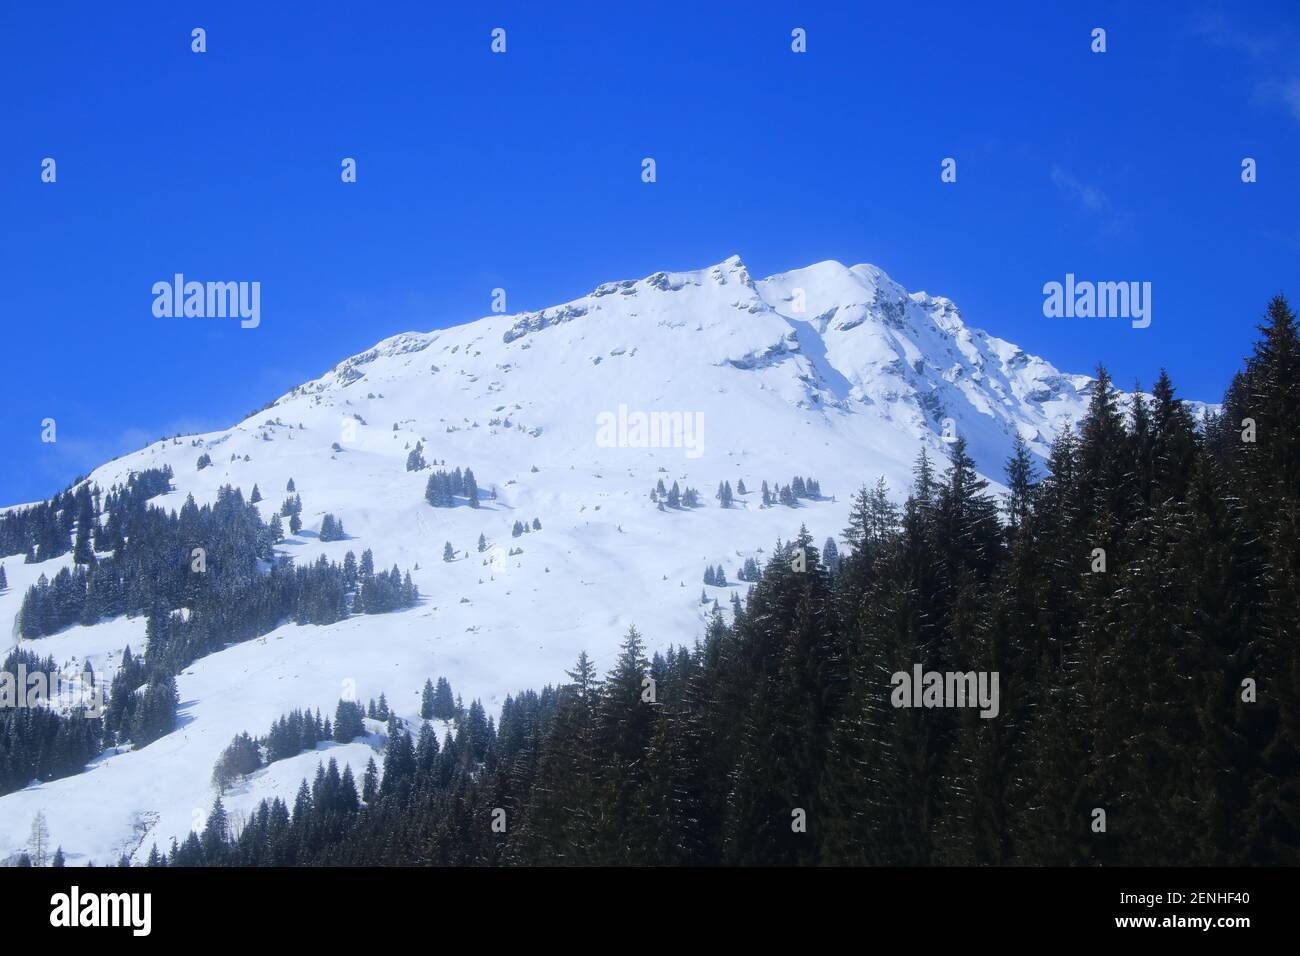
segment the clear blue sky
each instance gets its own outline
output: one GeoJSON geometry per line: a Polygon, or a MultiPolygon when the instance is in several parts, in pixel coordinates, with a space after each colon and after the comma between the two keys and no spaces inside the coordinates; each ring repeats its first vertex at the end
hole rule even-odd
{"type": "Polygon", "coordinates": [[[1124,386],[1167,365],[1183,395],[1216,401],[1250,343],[1267,298],[1281,289],[1300,300],[1300,4],[954,3],[539,4],[146,2],[114,4],[8,0],[0,8],[0,267],[4,291],[0,399],[0,504],[43,498],[92,465],[169,433],[225,426],[343,358],[399,331],[452,325],[489,313],[491,289],[505,287],[512,311],[565,302],[608,280],[704,266],[738,252],[756,277],[825,259],[878,264],[906,286],[954,298],[966,319],[1076,372],[1104,360],[1124,386]],[[1153,325],[1138,332],[1122,321],[1045,320],[1042,285],[1069,272],[1084,278],[1153,282],[1153,325]],[[178,271],[192,278],[262,282],[262,326],[245,331],[232,321],[153,318],[151,286],[178,271]],[[358,159],[359,183],[340,183],[341,157],[358,159]],[[958,183],[940,183],[939,162],[958,159],[958,183]],[[1242,157],[1258,160],[1259,182],[1240,182],[1242,157]],[[40,443],[40,421],[57,419],[58,444],[40,443]],[[807,29],[808,53],[790,52],[791,28],[807,29]],[[43,157],[57,159],[57,184],[39,182],[43,157]],[[489,32],[506,28],[508,53],[492,55],[489,32]],[[190,30],[207,29],[208,53],[190,52],[190,30]],[[1090,30],[1106,28],[1108,52],[1090,53],[1090,30]],[[640,160],[657,159],[658,183],[641,183],[640,160]]]}

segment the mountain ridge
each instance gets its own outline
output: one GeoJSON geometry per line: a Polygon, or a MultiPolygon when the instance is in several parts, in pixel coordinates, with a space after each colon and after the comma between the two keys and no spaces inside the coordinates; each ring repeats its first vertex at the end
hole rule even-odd
{"type": "MultiPolygon", "coordinates": [[[[106,489],[147,468],[172,468],[172,489],[152,502],[168,510],[213,500],[224,485],[260,490],[263,520],[278,511],[291,478],[302,501],[303,528],[276,545],[277,555],[302,564],[373,549],[376,568],[407,567],[424,598],[415,608],[318,625],[292,624],[201,658],[176,677],[182,703],[178,729],[140,749],[104,753],[86,772],[0,796],[0,858],[21,846],[38,809],[73,862],[110,862],[184,836],[210,805],[212,763],[235,734],[262,732],[284,713],[306,705],[330,713],[347,687],[363,700],[384,693],[399,716],[416,722],[424,680],[445,675],[467,702],[479,697],[493,713],[506,694],[555,682],[584,650],[603,669],[629,626],[636,625],[653,651],[696,639],[715,600],[724,608],[746,590],[738,570],[807,526],[815,541],[841,537],[852,492],[879,477],[901,498],[922,448],[940,468],[952,435],[963,437],[994,489],[1016,434],[1041,457],[1061,426],[1084,413],[1091,378],[1060,372],[1048,362],[965,323],[950,299],[907,291],[874,266],[826,262],[756,280],[737,256],[705,269],[603,283],[585,296],[543,310],[490,316],[452,328],[390,335],[225,430],[165,439],[98,467],[84,480],[106,489]],[[701,447],[619,447],[597,441],[598,421],[620,409],[701,415],[701,447]],[[428,472],[472,467],[482,493],[480,507],[431,507],[424,495],[428,472]],[[764,507],[761,488],[789,485],[796,475],[816,480],[821,493],[764,507]],[[699,507],[666,507],[650,494],[659,481],[699,490],[699,507]],[[344,540],[321,540],[326,514],[344,522],[344,540]],[[704,571],[724,566],[728,584],[705,584],[704,571]],[[713,496],[724,480],[736,491],[729,508],[713,496]],[[429,467],[409,472],[405,463],[418,446],[429,467]],[[515,536],[511,528],[537,520],[540,528],[515,536]]],[[[145,620],[118,618],[21,643],[70,667],[90,662],[103,680],[112,679],[125,646],[143,650],[145,620]]],[[[312,774],[319,750],[256,773],[224,798],[236,813],[312,774]]],[[[0,621],[12,621],[29,586],[71,564],[71,554],[33,564],[1,554],[11,587],[0,594],[0,621]]],[[[320,745],[362,776],[371,744],[320,745]]]]}

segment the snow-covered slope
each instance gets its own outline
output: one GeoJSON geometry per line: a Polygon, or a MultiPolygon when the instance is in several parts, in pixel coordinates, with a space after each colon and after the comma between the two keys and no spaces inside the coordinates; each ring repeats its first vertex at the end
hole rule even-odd
{"type": "MultiPolygon", "coordinates": [[[[139,751],[105,754],[85,773],[0,797],[0,859],[21,848],[38,809],[71,863],[113,862],[123,850],[140,857],[200,824],[214,797],[209,775],[220,752],[240,730],[263,735],[280,714],[305,705],[330,714],[346,687],[365,699],[384,693],[401,716],[416,720],[423,681],[443,674],[466,702],[479,696],[493,715],[507,693],[558,681],[584,648],[604,668],[633,622],[655,650],[698,637],[709,607],[699,601],[705,565],[722,564],[732,582],[745,557],[759,558],[805,523],[818,542],[841,533],[851,492],[882,474],[900,497],[922,446],[941,460],[947,435],[963,435],[984,473],[996,481],[1017,431],[1040,456],[1062,424],[1083,414],[1090,382],[963,323],[950,300],[904,290],[877,268],[828,262],[754,282],[738,257],[708,269],[609,283],[563,306],[386,339],[224,432],[165,440],[100,467],[88,479],[106,489],[138,469],[171,465],[175,490],[154,503],[176,509],[188,494],[211,501],[222,484],[261,489],[264,518],[277,511],[291,477],[302,499],[304,530],[279,548],[299,561],[373,548],[376,567],[409,567],[425,599],[418,608],[320,627],[291,625],[198,661],[179,678],[181,717],[177,731],[139,751]],[[481,490],[496,492],[481,508],[432,509],[422,498],[427,474],[405,471],[407,452],[421,440],[426,459],[474,469],[481,490]],[[610,441],[598,423],[638,413],[681,413],[701,430],[688,432],[689,447],[633,447],[610,441]],[[759,485],[790,482],[795,474],[818,479],[824,499],[760,509],[759,485]],[[648,494],[660,478],[701,490],[702,508],[659,511],[648,494]],[[342,518],[349,540],[322,544],[315,535],[326,512],[342,518]],[[713,494],[721,480],[748,487],[731,509],[721,509],[713,494]],[[542,529],[513,539],[511,525],[537,517],[542,529]],[[441,560],[448,540],[457,560],[441,560]],[[214,465],[195,469],[204,452],[214,465]],[[481,532],[491,547],[475,550],[481,532]]],[[[142,650],[144,622],[124,619],[24,643],[63,662],[88,660],[110,677],[123,645],[142,650]]],[[[238,793],[238,807],[293,789],[321,755],[305,755],[255,774],[238,793]]],[[[52,576],[70,557],[31,566],[10,555],[4,562],[11,587],[0,596],[0,627],[9,636],[24,591],[42,573],[52,576]]],[[[361,775],[377,738],[327,749],[361,775]]],[[[726,609],[732,586],[703,588],[726,609]]]]}

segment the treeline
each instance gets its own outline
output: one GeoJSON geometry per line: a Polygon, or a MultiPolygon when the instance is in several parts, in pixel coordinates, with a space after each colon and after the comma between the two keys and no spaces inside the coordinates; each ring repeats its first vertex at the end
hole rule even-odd
{"type": "Polygon", "coordinates": [[[783,485],[778,482],[774,482],[775,492],[770,489],[767,482],[763,481],[761,487],[761,507],[770,507],[776,502],[789,507],[796,507],[799,498],[816,499],[821,497],[820,483],[815,479],[795,476],[790,483],[783,485]]]}
{"type": "MultiPolygon", "coordinates": [[[[237,488],[221,486],[214,503],[198,506],[190,495],[177,512],[148,504],[149,499],[170,490],[170,468],[140,472],[104,495],[84,484],[42,505],[0,517],[0,535],[22,541],[37,561],[59,556],[53,542],[60,539],[74,555],[73,568],[63,568],[50,580],[43,576],[25,593],[18,617],[19,635],[31,639],[53,634],[72,624],[90,625],[124,614],[146,616],[146,645],[143,657],[133,657],[128,647],[112,684],[103,722],[94,721],[103,744],[145,746],[174,729],[178,703],[175,676],[198,659],[232,644],[262,636],[289,620],[301,625],[333,623],[358,613],[384,613],[416,605],[420,595],[408,572],[375,570],[372,552],[366,550],[359,561],[350,550],[340,565],[324,558],[300,566],[273,551],[282,536],[278,514],[267,524],[237,488]]],[[[65,719],[54,715],[9,719],[5,725],[17,767],[43,765],[41,756],[65,719]]],[[[82,750],[73,747],[67,760],[53,761],[67,773],[82,750]]],[[[285,504],[294,524],[302,505],[297,495],[285,504]]],[[[341,537],[343,524],[327,514],[327,524],[341,537]]]]}
{"type": "MultiPolygon", "coordinates": [[[[790,483],[784,485],[774,481],[775,493],[766,480],[761,483],[761,507],[767,508],[779,503],[788,507],[797,507],[799,498],[816,499],[822,498],[819,480],[795,476],[790,483]]],[[[699,490],[689,486],[682,490],[676,481],[668,488],[660,478],[650,493],[650,500],[656,503],[659,510],[700,507],[701,502],[699,490]]],[[[736,494],[744,495],[748,493],[742,480],[738,481],[735,493],[728,479],[719,483],[715,496],[722,508],[732,508],[736,494]]]]}
{"type": "Polygon", "coordinates": [[[832,575],[808,535],[777,548],[731,626],[717,613],[696,645],[647,660],[634,629],[603,682],[584,654],[563,687],[507,699],[497,733],[475,747],[464,732],[425,764],[402,753],[373,798],[354,807],[350,793],[318,810],[305,783],[292,816],[284,804],[264,804],[238,839],[214,831],[208,862],[364,864],[1293,864],[1300,862],[1300,666],[1294,629],[1300,618],[1300,352],[1294,315],[1281,297],[1271,302],[1262,339],[1227,395],[1222,414],[1197,425],[1162,373],[1150,402],[1137,398],[1125,413],[1104,370],[1097,376],[1086,418],[1053,443],[1049,474],[1039,479],[1022,444],[1008,464],[1009,500],[996,502],[958,439],[941,475],[923,453],[901,510],[864,488],[846,536],[853,546],[832,575]],[[926,670],[997,675],[1002,695],[994,717],[972,708],[896,706],[894,674],[926,670]]]}
{"type": "MultiPolygon", "coordinates": [[[[246,732],[237,735],[223,752],[214,767],[212,781],[222,792],[238,779],[268,764],[315,749],[320,742],[330,740],[340,743],[348,743],[366,734],[365,718],[388,721],[393,719],[385,697],[382,693],[377,703],[373,698],[365,709],[359,702],[339,699],[332,722],[317,709],[314,714],[310,709],[294,710],[278,719],[265,737],[255,739],[246,732]]],[[[436,686],[432,680],[426,681],[421,700],[421,717],[425,720],[458,720],[466,714],[446,679],[439,676],[436,686]]],[[[479,703],[475,714],[486,714],[479,703]]]]}
{"type": "MultiPolygon", "coordinates": [[[[229,644],[257,637],[290,620],[300,624],[330,624],[356,613],[383,613],[415,605],[420,596],[407,571],[375,571],[369,549],[359,562],[350,551],[341,565],[322,558],[300,566],[272,550],[280,538],[278,516],[264,524],[255,505],[244,500],[240,490],[223,485],[212,505],[198,506],[190,495],[178,512],[147,505],[140,494],[110,492],[103,503],[108,517],[101,523],[96,508],[75,522],[80,532],[84,522],[93,529],[85,563],[60,570],[51,582],[44,575],[26,592],[19,614],[20,634],[27,639],[52,634],[74,623],[91,624],[126,613],[149,616],[146,662],[174,674],[197,659],[229,644]]],[[[327,521],[341,534],[341,522],[327,521]]]]}
{"type": "Polygon", "coordinates": [[[76,532],[77,561],[81,563],[89,561],[92,541],[101,552],[111,550],[116,540],[112,529],[106,529],[102,538],[96,537],[102,532],[95,520],[101,509],[117,503],[136,505],[170,490],[171,468],[165,467],[132,474],[123,486],[114,486],[105,501],[98,487],[92,488],[83,482],[77,485],[76,491],[66,490],[48,501],[25,508],[11,510],[0,515],[0,555],[24,554],[27,564],[53,559],[74,550],[72,536],[76,532]]]}
{"type": "Polygon", "coordinates": [[[665,487],[663,480],[659,479],[650,493],[650,500],[656,503],[659,510],[699,507],[701,502],[699,491],[688,485],[683,492],[676,480],[670,488],[665,487]]]}
{"type": "MultiPolygon", "coordinates": [[[[540,531],[542,526],[539,519],[535,517],[531,522],[516,520],[512,527],[512,537],[518,537],[531,531],[540,531]]],[[[483,551],[486,547],[486,541],[481,534],[479,551],[483,551]]]]}
{"type": "Polygon", "coordinates": [[[480,508],[478,487],[472,470],[467,468],[463,471],[458,467],[452,472],[440,469],[431,473],[426,483],[425,496],[427,502],[434,507],[454,507],[457,503],[457,498],[465,498],[471,508],[480,508]]]}
{"type": "MultiPolygon", "coordinates": [[[[0,794],[20,789],[35,781],[45,781],[78,773],[107,746],[133,744],[140,748],[174,729],[179,699],[174,678],[166,672],[149,672],[143,662],[133,656],[128,646],[100,709],[91,705],[99,690],[94,687],[95,677],[88,665],[80,678],[90,681],[70,707],[59,700],[10,702],[0,708],[0,794]]],[[[0,680],[17,679],[21,664],[26,675],[43,674],[50,693],[61,692],[59,669],[52,657],[45,658],[16,647],[0,666],[0,680]]]]}
{"type": "Polygon", "coordinates": [[[50,780],[80,772],[87,762],[102,751],[102,723],[83,706],[70,707],[63,714],[49,706],[16,706],[27,688],[18,685],[21,667],[23,676],[41,674],[52,692],[56,690],[59,670],[52,656],[44,658],[20,648],[14,648],[0,665],[0,681],[7,677],[13,682],[8,688],[16,697],[0,706],[0,795],[20,789],[37,780],[50,780]]]}
{"type": "Polygon", "coordinates": [[[214,767],[212,778],[214,785],[223,792],[238,779],[270,763],[295,756],[305,751],[314,750],[320,742],[335,739],[345,742],[364,732],[359,706],[340,701],[336,724],[339,729],[337,737],[328,717],[322,718],[319,708],[313,713],[310,709],[294,710],[279,718],[263,738],[254,739],[246,732],[236,735],[220,756],[214,767]]]}
{"type": "MultiPolygon", "coordinates": [[[[372,758],[368,763],[359,786],[349,766],[340,771],[334,758],[319,766],[311,787],[303,780],[291,807],[279,798],[262,801],[247,821],[233,825],[218,796],[201,833],[192,833],[182,844],[174,840],[166,854],[152,847],[146,866],[240,865],[302,865],[314,862],[317,854],[345,836],[356,825],[363,806],[376,807],[398,794],[409,793],[415,781],[428,779],[445,788],[464,773],[475,774],[493,758],[500,735],[478,701],[456,715],[456,733],[445,735],[440,745],[430,723],[423,723],[416,741],[395,716],[390,715],[382,778],[372,758]]],[[[246,747],[251,741],[243,734],[232,746],[246,747]]],[[[506,704],[506,713],[516,710],[515,701],[506,704]]]]}
{"type": "Polygon", "coordinates": [[[150,666],[147,661],[134,656],[128,645],[111,683],[103,719],[105,744],[125,745],[132,742],[138,749],[174,730],[179,702],[179,695],[173,674],[165,669],[150,666]]]}

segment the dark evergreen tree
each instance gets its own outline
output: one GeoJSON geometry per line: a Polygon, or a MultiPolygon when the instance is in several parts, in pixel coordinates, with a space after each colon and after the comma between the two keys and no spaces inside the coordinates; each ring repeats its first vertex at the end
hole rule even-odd
{"type": "Polygon", "coordinates": [[[429,720],[433,719],[435,702],[435,690],[432,680],[426,680],[422,693],[420,715],[423,720],[429,720]]]}
{"type": "Polygon", "coordinates": [[[378,770],[373,758],[370,758],[363,775],[361,798],[366,805],[373,805],[378,795],[378,770]]]}

